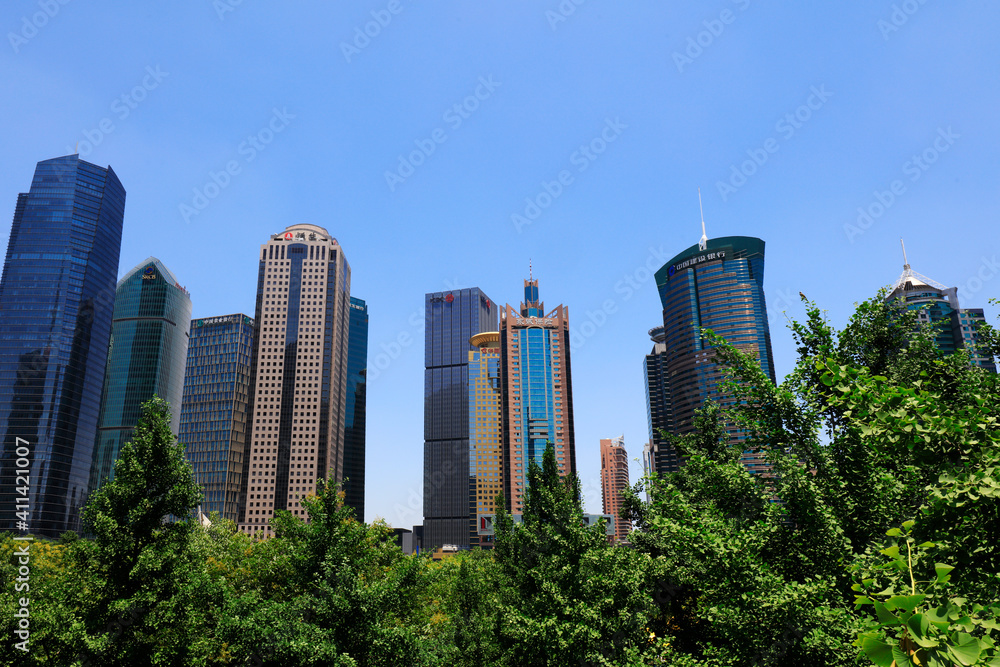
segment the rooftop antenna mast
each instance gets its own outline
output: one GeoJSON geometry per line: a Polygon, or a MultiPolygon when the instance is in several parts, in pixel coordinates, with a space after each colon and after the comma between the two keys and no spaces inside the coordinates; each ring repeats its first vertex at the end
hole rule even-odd
{"type": "Polygon", "coordinates": [[[905,245],[903,239],[900,239],[904,260],[904,270],[907,270],[911,268],[908,262],[906,254],[905,245]]]}
{"type": "Polygon", "coordinates": [[[701,211],[701,219],[702,235],[699,242],[699,250],[703,251],[707,249],[707,238],[704,218],[702,200],[699,186],[698,190],[700,213],[701,211]]]}
{"type": "Polygon", "coordinates": [[[532,260],[529,257],[529,280],[530,282],[533,278],[532,260]]]}

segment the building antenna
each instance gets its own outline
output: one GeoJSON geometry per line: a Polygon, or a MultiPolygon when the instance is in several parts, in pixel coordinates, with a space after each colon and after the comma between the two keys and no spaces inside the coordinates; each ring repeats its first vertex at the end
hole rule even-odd
{"type": "Polygon", "coordinates": [[[532,262],[531,258],[529,258],[529,281],[533,280],[533,275],[532,262]]]}
{"type": "Polygon", "coordinates": [[[911,268],[908,262],[906,254],[905,245],[903,239],[900,239],[904,260],[904,271],[911,268]]]}
{"type": "Polygon", "coordinates": [[[700,190],[700,186],[698,189],[699,205],[701,213],[701,219],[702,235],[699,242],[699,250],[703,251],[707,249],[707,238],[704,218],[702,200],[700,190]]]}

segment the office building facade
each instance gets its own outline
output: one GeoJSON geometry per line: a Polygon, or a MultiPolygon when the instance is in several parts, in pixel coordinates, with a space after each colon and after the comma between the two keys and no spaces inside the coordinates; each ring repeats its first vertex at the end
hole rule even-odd
{"type": "Polygon", "coordinates": [[[469,546],[470,501],[474,486],[470,477],[469,353],[475,350],[470,340],[476,334],[497,330],[498,307],[478,287],[425,294],[424,456],[424,515],[422,549],[432,551],[444,545],[469,546]]]}
{"type": "Polygon", "coordinates": [[[353,508],[358,521],[365,521],[366,414],[366,398],[368,331],[368,309],[365,301],[351,296],[347,368],[347,387],[345,399],[344,482],[345,504],[353,508]]]}
{"type": "Polygon", "coordinates": [[[117,284],[110,348],[101,397],[101,408],[92,466],[90,487],[92,492],[114,476],[114,465],[121,447],[130,442],[141,413],[142,404],[156,396],[166,400],[171,410],[171,432],[176,435],[179,429],[192,304],[188,293],[160,260],[151,257],[130,270],[117,284]]]}
{"type": "Polygon", "coordinates": [[[666,365],[666,356],[665,331],[661,325],[648,331],[653,343],[652,351],[644,358],[643,368],[649,439],[644,447],[643,454],[644,473],[656,472],[660,475],[679,470],[680,460],[677,451],[664,437],[663,432],[672,433],[673,427],[670,408],[669,393],[669,376],[666,365]]]}
{"type": "Polygon", "coordinates": [[[944,354],[951,354],[961,349],[970,351],[970,363],[992,373],[997,372],[993,358],[976,352],[979,340],[978,329],[986,321],[983,308],[960,308],[957,286],[949,288],[913,270],[905,258],[904,250],[904,271],[891,288],[887,300],[897,300],[908,309],[919,309],[918,319],[920,323],[936,327],[936,344],[944,354]]]}
{"type": "MultiPolygon", "coordinates": [[[[664,348],[662,359],[669,381],[666,393],[673,434],[680,435],[692,432],[694,413],[709,398],[726,407],[733,399],[722,390],[722,369],[716,362],[712,347],[702,336],[703,329],[710,329],[738,349],[757,358],[765,374],[775,381],[772,349],[763,288],[765,244],[760,238],[733,236],[703,241],[690,247],[670,260],[654,274],[663,310],[664,348]]],[[[757,474],[768,472],[768,466],[760,456],[747,452],[742,460],[750,472],[757,474]]],[[[726,423],[729,442],[736,446],[746,438],[732,423],[726,423]]]]}
{"type": "Polygon", "coordinates": [[[553,445],[561,475],[576,474],[575,440],[574,436],[568,307],[560,305],[548,312],[539,297],[538,280],[524,280],[524,300],[517,310],[508,303],[501,314],[500,327],[501,362],[503,370],[502,401],[504,476],[503,485],[508,511],[521,515],[527,483],[528,463],[534,459],[540,466],[547,445],[553,445]]]}
{"type": "Polygon", "coordinates": [[[496,498],[503,495],[503,475],[502,402],[500,339],[499,331],[476,334],[470,341],[475,349],[469,352],[468,402],[469,406],[469,478],[470,482],[469,503],[470,530],[469,547],[493,548],[493,536],[480,535],[483,517],[495,515],[497,509],[496,498]]]}
{"type": "Polygon", "coordinates": [[[268,523],[277,509],[287,510],[300,517],[307,517],[300,498],[317,490],[317,478],[340,484],[344,474],[344,446],[350,299],[350,267],[337,240],[322,227],[300,223],[274,235],[260,247],[254,340],[252,414],[246,505],[239,529],[252,534],[273,535],[268,523]]]}
{"type": "Polygon", "coordinates": [[[18,195],[0,286],[0,428],[4,437],[0,449],[0,530],[25,530],[50,537],[80,528],[80,514],[87,495],[111,330],[126,192],[112,168],[100,168],[73,155],[38,162],[29,192],[18,195]],[[15,500],[25,498],[17,490],[18,458],[27,458],[30,481],[28,496],[30,512],[23,526],[14,514],[15,500]]]}
{"type": "Polygon", "coordinates": [[[616,438],[600,439],[601,474],[603,513],[614,517],[614,541],[619,542],[626,541],[631,528],[630,523],[618,516],[624,501],[622,494],[629,486],[628,457],[624,442],[624,435],[616,438]]]}
{"type": "Polygon", "coordinates": [[[254,320],[243,313],[196,319],[191,321],[178,439],[185,445],[185,454],[193,469],[196,481],[203,489],[202,513],[209,515],[216,511],[221,518],[237,522],[242,519],[246,492],[246,457],[248,450],[254,320]]]}

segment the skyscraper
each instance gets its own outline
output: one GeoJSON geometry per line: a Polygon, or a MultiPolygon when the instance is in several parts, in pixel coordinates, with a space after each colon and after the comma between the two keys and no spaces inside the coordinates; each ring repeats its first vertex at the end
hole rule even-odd
{"type": "Polygon", "coordinates": [[[344,472],[345,504],[353,508],[358,521],[365,521],[366,411],[367,354],[368,344],[368,309],[365,301],[350,297],[350,320],[347,367],[347,389],[345,401],[344,472]]]}
{"type": "Polygon", "coordinates": [[[191,336],[189,341],[180,420],[179,440],[186,446],[185,453],[194,470],[195,480],[205,491],[201,511],[207,515],[217,511],[222,518],[238,522],[242,519],[246,492],[246,463],[249,439],[249,421],[254,321],[243,313],[191,320],[191,336]]]}
{"type": "Polygon", "coordinates": [[[649,439],[644,448],[643,457],[644,473],[656,472],[660,474],[677,471],[679,466],[678,452],[663,438],[662,431],[671,432],[673,428],[669,400],[669,376],[665,362],[666,356],[665,332],[662,325],[649,330],[649,334],[654,344],[650,354],[645,356],[643,365],[649,439]]]}
{"type": "Polygon", "coordinates": [[[548,313],[539,297],[538,280],[524,280],[524,300],[517,311],[508,303],[501,315],[500,326],[501,357],[504,379],[502,385],[504,479],[503,484],[508,510],[516,515],[522,512],[527,479],[528,462],[534,459],[540,466],[547,444],[553,445],[561,474],[576,474],[575,443],[574,437],[568,309],[561,304],[548,313]]]}
{"type": "Polygon", "coordinates": [[[171,410],[171,432],[177,435],[179,428],[192,305],[189,294],[160,260],[151,257],[132,268],[118,283],[113,314],[111,342],[101,398],[101,409],[91,471],[90,490],[95,492],[107,479],[113,479],[113,467],[122,446],[130,441],[140,417],[142,404],[156,395],[167,401],[171,410]]]}
{"type": "Polygon", "coordinates": [[[631,528],[630,523],[618,516],[623,503],[622,492],[629,488],[628,458],[624,443],[624,435],[616,438],[600,440],[602,497],[603,503],[603,513],[614,516],[615,534],[614,538],[616,542],[626,541],[631,528]]]}
{"type": "MultiPolygon", "coordinates": [[[[654,274],[663,309],[664,347],[662,362],[670,379],[666,394],[673,434],[692,433],[694,413],[709,397],[725,406],[733,400],[722,391],[722,368],[716,363],[712,346],[701,337],[703,329],[710,329],[737,348],[757,358],[765,374],[774,382],[775,374],[763,287],[765,242],[757,238],[736,236],[708,240],[704,235],[701,243],[692,246],[670,260],[654,274]]],[[[766,472],[767,466],[759,456],[747,453],[743,462],[752,473],[766,472]]],[[[730,442],[737,445],[746,438],[731,423],[726,425],[730,442]]]]}
{"type": "Polygon", "coordinates": [[[298,516],[306,517],[299,498],[315,491],[317,478],[329,478],[334,484],[344,480],[344,445],[350,298],[350,267],[338,242],[322,227],[301,223],[273,236],[260,248],[253,367],[253,410],[246,507],[240,529],[251,534],[262,530],[267,537],[272,534],[268,524],[277,509],[286,509],[298,516]]]}
{"type": "Polygon", "coordinates": [[[97,167],[73,155],[38,162],[29,192],[18,196],[0,287],[0,429],[4,432],[0,457],[0,529],[21,528],[15,524],[16,450],[25,445],[30,453],[29,517],[27,530],[54,538],[69,529],[80,530],[80,514],[87,492],[110,335],[126,193],[113,169],[97,167]]]}
{"type": "Polygon", "coordinates": [[[899,300],[907,309],[922,309],[918,316],[920,322],[937,326],[936,342],[939,349],[946,354],[951,354],[960,349],[968,349],[971,353],[971,360],[974,365],[994,373],[996,369],[993,359],[977,353],[976,348],[979,339],[977,330],[980,325],[986,323],[983,308],[960,308],[957,286],[949,288],[913,270],[907,260],[904,247],[904,270],[893,286],[886,300],[899,300]]]}
{"type": "Polygon", "coordinates": [[[422,544],[423,550],[432,551],[446,544],[468,547],[470,538],[469,526],[470,502],[473,491],[470,487],[469,352],[476,349],[470,341],[475,334],[497,330],[498,307],[478,287],[425,294],[424,471],[424,530],[422,544]]]}
{"type": "Polygon", "coordinates": [[[474,350],[469,351],[469,371],[468,392],[470,442],[469,455],[470,498],[469,503],[470,527],[470,546],[492,547],[493,536],[480,536],[480,516],[485,515],[494,515],[496,511],[496,497],[503,493],[502,412],[501,408],[502,396],[499,332],[493,331],[474,335],[471,340],[474,350]]]}

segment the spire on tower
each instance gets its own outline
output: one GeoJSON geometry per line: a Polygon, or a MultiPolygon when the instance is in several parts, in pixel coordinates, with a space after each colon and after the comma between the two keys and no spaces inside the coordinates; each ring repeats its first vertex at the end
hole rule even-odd
{"type": "Polygon", "coordinates": [[[700,186],[698,189],[699,205],[701,213],[701,219],[702,235],[699,242],[699,250],[703,251],[707,249],[707,238],[704,218],[702,200],[700,190],[700,186]]]}
{"type": "Polygon", "coordinates": [[[910,269],[910,266],[908,262],[906,254],[905,245],[902,238],[900,239],[904,260],[904,270],[910,269]]]}

